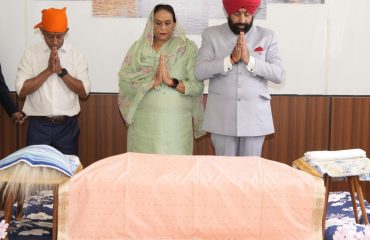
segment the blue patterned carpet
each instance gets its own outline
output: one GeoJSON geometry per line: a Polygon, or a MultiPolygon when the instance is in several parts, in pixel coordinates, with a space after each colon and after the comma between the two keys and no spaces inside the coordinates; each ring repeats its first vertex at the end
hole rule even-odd
{"type": "MultiPolygon", "coordinates": [[[[52,191],[43,191],[38,195],[30,198],[27,204],[24,205],[24,214],[25,218],[20,221],[14,221],[14,216],[16,205],[13,209],[13,216],[8,231],[9,240],[52,240],[52,191]]],[[[353,239],[359,240],[364,239],[370,239],[370,226],[365,227],[364,225],[359,224],[355,224],[353,210],[350,196],[348,192],[330,193],[325,235],[325,240],[330,240],[353,239]]],[[[370,205],[366,203],[367,212],[370,219],[370,205]]],[[[0,212],[1,219],[4,212],[0,212]]],[[[361,212],[359,208],[359,214],[361,217],[361,212]]]]}
{"type": "MultiPolygon", "coordinates": [[[[16,210],[16,206],[13,207],[12,221],[11,222],[8,229],[8,236],[9,240],[52,240],[52,205],[53,207],[52,191],[44,191],[36,196],[32,196],[29,200],[27,204],[24,204],[23,215],[25,216],[22,220],[18,221],[14,221],[14,214],[16,210]]],[[[3,212],[1,212],[1,219],[3,215],[3,212]]]]}
{"type": "MultiPolygon", "coordinates": [[[[325,240],[340,240],[344,239],[355,240],[366,240],[370,239],[370,225],[366,226],[361,224],[356,224],[351,199],[349,192],[333,192],[335,193],[330,193],[326,224],[325,236],[325,240]]],[[[360,223],[363,223],[362,214],[358,200],[357,205],[359,215],[359,219],[360,223]]],[[[365,201],[366,212],[368,216],[368,219],[370,219],[370,205],[365,201]]]]}

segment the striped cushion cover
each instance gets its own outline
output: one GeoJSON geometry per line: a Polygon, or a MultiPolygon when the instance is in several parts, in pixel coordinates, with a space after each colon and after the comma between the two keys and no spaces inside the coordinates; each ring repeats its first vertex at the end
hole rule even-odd
{"type": "Polygon", "coordinates": [[[20,162],[24,162],[33,167],[43,167],[52,168],[61,172],[70,177],[73,175],[73,172],[70,165],[70,162],[67,157],[62,153],[53,147],[46,145],[32,145],[21,149],[11,154],[0,161],[0,171],[4,169],[8,168],[20,162]]]}

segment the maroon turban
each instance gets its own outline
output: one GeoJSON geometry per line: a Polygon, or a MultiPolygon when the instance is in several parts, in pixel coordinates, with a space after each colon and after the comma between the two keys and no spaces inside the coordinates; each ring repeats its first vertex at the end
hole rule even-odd
{"type": "Polygon", "coordinates": [[[228,15],[230,15],[242,8],[245,8],[250,15],[254,15],[255,11],[256,11],[260,4],[260,0],[223,0],[223,4],[226,11],[228,15]]]}

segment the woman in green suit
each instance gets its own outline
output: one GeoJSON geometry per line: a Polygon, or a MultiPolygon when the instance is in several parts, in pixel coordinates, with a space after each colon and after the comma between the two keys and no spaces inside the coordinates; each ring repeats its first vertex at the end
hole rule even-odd
{"type": "Polygon", "coordinates": [[[167,154],[193,154],[193,131],[196,138],[204,134],[201,130],[203,118],[203,111],[202,96],[204,85],[195,79],[194,70],[195,62],[198,50],[194,42],[185,37],[185,33],[176,22],[175,12],[170,5],[159,4],[152,10],[141,38],[133,44],[126,55],[119,73],[119,95],[118,100],[120,111],[128,126],[127,151],[132,152],[167,154]]]}

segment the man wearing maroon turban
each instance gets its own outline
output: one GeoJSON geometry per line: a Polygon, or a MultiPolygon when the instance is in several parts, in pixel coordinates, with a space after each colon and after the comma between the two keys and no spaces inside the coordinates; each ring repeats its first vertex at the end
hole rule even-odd
{"type": "Polygon", "coordinates": [[[274,132],[270,101],[271,97],[268,88],[268,80],[278,84],[286,77],[279,54],[277,41],[274,33],[268,29],[253,25],[254,16],[260,4],[260,0],[222,0],[227,16],[227,23],[207,28],[202,35],[202,44],[199,52],[195,69],[196,78],[200,81],[209,80],[209,87],[203,130],[211,133],[211,139],[217,155],[234,156],[260,156],[265,136],[274,132]]]}
{"type": "Polygon", "coordinates": [[[66,8],[60,9],[51,8],[42,10],[42,21],[34,26],[35,29],[39,29],[43,36],[44,41],[27,49],[19,65],[16,82],[16,90],[21,99],[26,99],[22,110],[29,118],[26,145],[44,144],[51,145],[60,151],[65,154],[78,155],[78,141],[79,129],[77,119],[77,115],[80,111],[79,97],[86,98],[90,89],[90,82],[88,76],[88,71],[87,62],[84,56],[77,50],[65,42],[65,37],[68,31],[68,22],[66,12],[66,8]]]}

